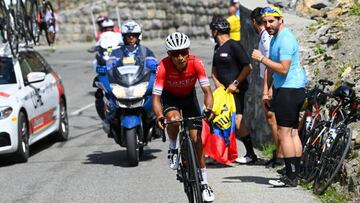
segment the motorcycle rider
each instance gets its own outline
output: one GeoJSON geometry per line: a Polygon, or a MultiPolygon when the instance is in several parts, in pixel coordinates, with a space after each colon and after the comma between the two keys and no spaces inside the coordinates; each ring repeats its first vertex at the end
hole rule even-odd
{"type": "MultiPolygon", "coordinates": [[[[122,38],[124,43],[119,49],[113,50],[112,54],[118,59],[118,63],[114,67],[120,66],[124,61],[129,62],[135,62],[136,58],[140,59],[141,61],[145,61],[145,59],[150,57],[155,60],[155,56],[152,51],[148,48],[140,44],[142,32],[140,25],[134,21],[130,20],[122,24],[121,30],[122,38]]],[[[102,110],[104,109],[104,105],[103,96],[104,96],[101,90],[100,90],[95,93],[96,102],[95,103],[97,109],[102,110]]],[[[110,128],[111,115],[106,114],[103,120],[103,128],[106,133],[109,134],[110,128]]]]}

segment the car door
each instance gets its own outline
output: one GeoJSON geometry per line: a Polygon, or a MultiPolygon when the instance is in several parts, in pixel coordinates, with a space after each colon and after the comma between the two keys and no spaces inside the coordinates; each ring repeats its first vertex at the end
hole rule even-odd
{"type": "Polygon", "coordinates": [[[33,135],[30,141],[38,136],[53,123],[53,119],[54,109],[51,109],[48,101],[51,95],[49,95],[48,84],[47,78],[45,76],[45,80],[38,82],[29,84],[26,79],[28,74],[32,72],[42,72],[46,73],[45,67],[37,57],[31,50],[21,54],[20,60],[20,64],[22,73],[24,80],[25,91],[29,94],[29,99],[27,103],[29,109],[33,109],[33,117],[29,116],[30,129],[33,135]]]}

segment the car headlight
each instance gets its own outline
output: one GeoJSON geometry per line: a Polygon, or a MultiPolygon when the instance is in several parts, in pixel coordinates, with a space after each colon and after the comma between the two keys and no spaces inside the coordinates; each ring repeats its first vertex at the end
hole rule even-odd
{"type": "Polygon", "coordinates": [[[0,120],[3,119],[4,119],[10,116],[13,110],[11,107],[7,106],[3,107],[0,107],[0,120]]]}
{"type": "Polygon", "coordinates": [[[119,85],[117,84],[111,84],[112,91],[115,96],[119,99],[127,99],[138,98],[143,97],[146,92],[148,86],[148,82],[143,82],[145,83],[141,83],[135,86],[131,86],[127,88],[119,85]]]}

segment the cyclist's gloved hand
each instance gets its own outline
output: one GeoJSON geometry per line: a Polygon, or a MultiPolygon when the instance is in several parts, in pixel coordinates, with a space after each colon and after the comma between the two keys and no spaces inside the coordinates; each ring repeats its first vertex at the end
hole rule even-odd
{"type": "Polygon", "coordinates": [[[96,54],[97,65],[98,64],[100,66],[105,66],[106,64],[106,62],[100,54],[96,54]]]}
{"type": "Polygon", "coordinates": [[[204,117],[205,115],[205,120],[209,122],[213,120],[215,115],[214,114],[214,113],[211,109],[205,108],[203,112],[204,117]]]}
{"type": "Polygon", "coordinates": [[[164,130],[165,128],[165,117],[164,116],[160,116],[162,117],[158,117],[156,120],[156,123],[158,127],[164,130]]]}

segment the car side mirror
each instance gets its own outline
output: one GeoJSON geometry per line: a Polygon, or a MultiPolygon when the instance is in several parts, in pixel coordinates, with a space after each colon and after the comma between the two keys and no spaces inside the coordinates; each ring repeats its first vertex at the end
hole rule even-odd
{"type": "Polygon", "coordinates": [[[40,82],[45,80],[46,73],[42,72],[32,72],[28,74],[27,77],[27,82],[29,83],[33,83],[40,82]]]}

